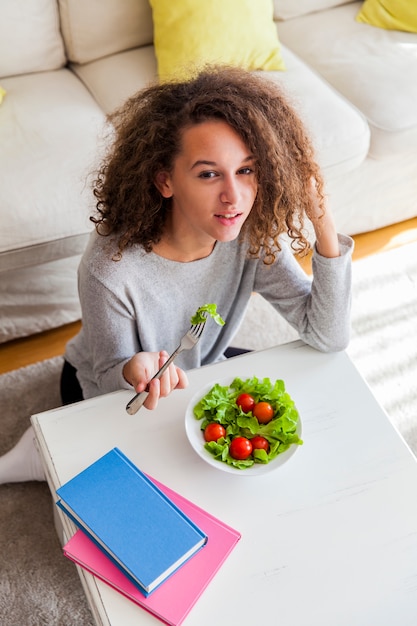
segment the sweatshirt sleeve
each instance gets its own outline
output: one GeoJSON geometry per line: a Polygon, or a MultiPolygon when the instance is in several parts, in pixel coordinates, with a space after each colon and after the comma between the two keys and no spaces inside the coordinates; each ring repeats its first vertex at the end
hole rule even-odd
{"type": "Polygon", "coordinates": [[[85,398],[122,389],[134,389],[123,377],[123,366],[140,348],[135,320],[129,308],[128,303],[119,298],[85,268],[81,268],[79,283],[80,298],[82,309],[82,332],[67,345],[66,358],[76,367],[78,376],[85,398]]]}
{"type": "Polygon", "coordinates": [[[349,343],[350,333],[351,287],[351,258],[354,244],[352,238],[339,234],[340,256],[333,258],[322,257],[314,248],[312,264],[313,276],[309,276],[303,271],[289,247],[284,245],[273,266],[268,267],[259,263],[255,289],[268,300],[274,307],[298,332],[301,339],[311,346],[323,352],[339,351],[345,349],[349,343]]]}

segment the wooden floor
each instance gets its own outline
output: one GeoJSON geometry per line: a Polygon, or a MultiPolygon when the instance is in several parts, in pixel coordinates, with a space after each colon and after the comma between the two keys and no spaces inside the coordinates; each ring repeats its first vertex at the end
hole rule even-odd
{"type": "MultiPolygon", "coordinates": [[[[49,358],[63,354],[67,342],[77,333],[81,326],[79,321],[59,328],[34,335],[30,337],[16,340],[0,345],[0,374],[49,358]]],[[[355,249],[353,257],[355,260],[413,242],[417,241],[417,217],[405,222],[372,232],[355,236],[355,249]]],[[[308,257],[299,261],[307,272],[310,268],[310,260],[308,257]]]]}

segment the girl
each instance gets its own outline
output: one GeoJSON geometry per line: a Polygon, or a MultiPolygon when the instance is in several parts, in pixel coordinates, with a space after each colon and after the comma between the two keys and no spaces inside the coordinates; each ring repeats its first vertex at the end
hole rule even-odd
{"type": "Polygon", "coordinates": [[[270,79],[236,68],[209,68],[187,81],[152,85],[130,98],[122,108],[109,117],[114,140],[96,179],[94,189],[98,211],[91,219],[96,226],[79,267],[79,290],[82,309],[82,330],[67,346],[61,388],[64,404],[123,388],[140,393],[189,327],[192,314],[202,305],[213,302],[226,323],[224,327],[208,322],[198,346],[181,354],[160,379],[151,380],[145,407],[155,409],[159,398],[187,385],[186,370],[222,359],[240,324],[252,292],[260,292],[299,333],[301,339],[318,350],[329,351],[345,349],[349,338],[350,316],[352,239],[337,234],[330,212],[326,206],[322,179],[310,141],[302,124],[278,85],[270,79]],[[293,254],[309,248],[304,228],[306,217],[311,221],[316,237],[313,259],[313,280],[304,274],[293,254]]]}

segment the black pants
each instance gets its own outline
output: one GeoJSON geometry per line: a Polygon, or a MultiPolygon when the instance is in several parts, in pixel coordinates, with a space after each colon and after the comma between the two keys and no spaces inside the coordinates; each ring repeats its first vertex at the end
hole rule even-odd
{"type": "Polygon", "coordinates": [[[83,394],[80,385],[76,376],[76,369],[66,361],[64,359],[64,366],[61,374],[60,389],[63,405],[68,405],[83,400],[83,394]]]}
{"type": "Polygon", "coordinates": [[[231,358],[240,355],[250,352],[251,352],[251,350],[233,347],[228,347],[224,353],[224,354],[227,358],[231,358]]]}
{"type": "MultiPolygon", "coordinates": [[[[84,400],[81,387],[76,376],[76,369],[65,360],[61,376],[60,389],[63,405],[67,405],[84,400]]],[[[231,358],[251,351],[249,350],[239,348],[229,347],[224,353],[227,358],[231,358]]]]}

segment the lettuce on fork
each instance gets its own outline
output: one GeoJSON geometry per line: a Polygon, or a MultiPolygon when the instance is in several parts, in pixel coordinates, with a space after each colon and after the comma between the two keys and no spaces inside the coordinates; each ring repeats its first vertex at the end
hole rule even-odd
{"type": "Polygon", "coordinates": [[[207,313],[218,325],[222,326],[226,323],[222,318],[217,312],[217,305],[212,303],[206,304],[198,308],[195,314],[191,318],[190,323],[193,325],[205,322],[207,318],[207,313]]]}

